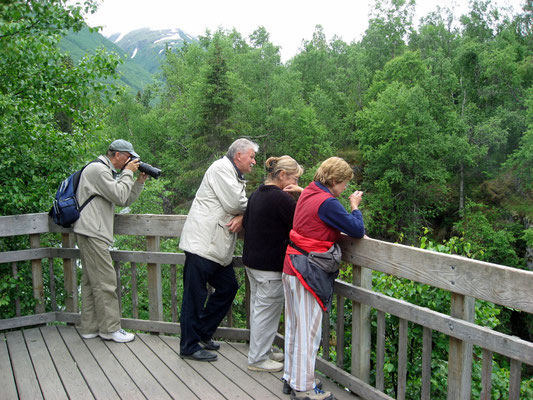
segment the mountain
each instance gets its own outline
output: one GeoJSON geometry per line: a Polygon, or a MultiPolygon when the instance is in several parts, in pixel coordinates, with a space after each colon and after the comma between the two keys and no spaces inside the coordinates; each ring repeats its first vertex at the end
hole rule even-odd
{"type": "Polygon", "coordinates": [[[154,30],[143,28],[125,34],[119,33],[111,34],[108,39],[98,32],[90,32],[87,27],[76,33],[71,32],[61,40],[60,46],[62,50],[68,53],[75,60],[79,60],[86,53],[94,54],[96,49],[103,46],[107,51],[117,53],[124,61],[118,68],[121,82],[135,92],[142,91],[145,87],[153,82],[153,76],[158,70],[160,65],[164,58],[165,48],[173,49],[181,47],[185,41],[191,42],[198,40],[178,29],[154,30]]]}
{"type": "Polygon", "coordinates": [[[164,58],[166,49],[176,49],[181,47],[184,42],[193,42],[198,40],[179,29],[173,29],[153,30],[149,28],[141,28],[125,34],[117,33],[108,36],[108,39],[127,53],[129,57],[146,70],[153,74],[157,71],[161,62],[164,58]]]}

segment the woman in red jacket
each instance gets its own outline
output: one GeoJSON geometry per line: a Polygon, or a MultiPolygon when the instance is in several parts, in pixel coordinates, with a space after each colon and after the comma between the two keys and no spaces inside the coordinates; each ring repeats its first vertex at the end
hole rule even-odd
{"type": "MultiPolygon", "coordinates": [[[[310,283],[311,279],[323,285],[323,279],[315,279],[325,273],[319,268],[309,274],[304,277],[293,264],[292,259],[308,252],[326,253],[339,238],[342,232],[353,238],[362,238],[365,234],[362,214],[358,209],[363,192],[357,191],[349,196],[351,212],[347,212],[337,198],[346,188],[346,184],[353,176],[353,171],[347,162],[337,157],[332,157],[323,162],[315,173],[314,180],[304,190],[298,201],[290,234],[291,244],[287,247],[282,278],[285,296],[285,360],[283,380],[291,390],[291,399],[315,399],[328,400],[334,398],[330,392],[324,392],[316,385],[314,375],[316,357],[321,338],[322,314],[328,307],[328,299],[317,294],[314,286],[310,283]]],[[[336,274],[329,273],[331,285],[336,274]]]]}

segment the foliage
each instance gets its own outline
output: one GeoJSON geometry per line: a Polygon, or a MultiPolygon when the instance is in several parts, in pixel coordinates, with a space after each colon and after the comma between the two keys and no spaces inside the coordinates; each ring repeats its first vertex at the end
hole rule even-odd
{"type": "Polygon", "coordinates": [[[93,56],[83,57],[77,64],[58,50],[59,39],[69,30],[79,31],[84,25],[82,11],[94,11],[95,1],[89,0],[82,6],[67,5],[67,0],[52,0],[33,2],[15,0],[0,3],[0,68],[2,72],[0,80],[0,167],[4,184],[0,194],[0,212],[4,215],[43,211],[49,208],[52,190],[68,173],[81,165],[86,152],[98,137],[88,133],[100,125],[98,115],[102,112],[101,101],[113,94],[113,87],[103,83],[102,79],[113,75],[118,63],[117,58],[98,50],[93,56]]]}

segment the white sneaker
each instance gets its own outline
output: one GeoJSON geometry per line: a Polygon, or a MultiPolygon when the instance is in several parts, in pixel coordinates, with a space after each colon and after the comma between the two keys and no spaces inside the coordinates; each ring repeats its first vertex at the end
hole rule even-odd
{"type": "Polygon", "coordinates": [[[283,362],[284,360],[284,353],[280,352],[272,352],[269,354],[269,358],[277,362],[283,362]]]}
{"type": "Polygon", "coordinates": [[[292,390],[291,393],[291,400],[296,400],[300,399],[305,400],[332,400],[333,396],[331,392],[327,391],[323,391],[315,386],[315,388],[311,390],[307,391],[301,391],[303,392],[292,390]]]}
{"type": "Polygon", "coordinates": [[[92,339],[97,337],[100,335],[97,333],[91,333],[87,334],[81,334],[81,337],[84,339],[92,339]]]}
{"type": "Polygon", "coordinates": [[[252,371],[269,372],[277,372],[282,370],[283,368],[283,363],[278,362],[273,360],[269,358],[265,360],[257,363],[251,364],[248,365],[248,369],[252,371]]]}
{"type": "Polygon", "coordinates": [[[126,331],[122,329],[119,329],[118,331],[111,333],[101,333],[99,334],[102,339],[107,340],[112,340],[116,342],[123,343],[132,341],[135,337],[135,335],[126,331]]]}

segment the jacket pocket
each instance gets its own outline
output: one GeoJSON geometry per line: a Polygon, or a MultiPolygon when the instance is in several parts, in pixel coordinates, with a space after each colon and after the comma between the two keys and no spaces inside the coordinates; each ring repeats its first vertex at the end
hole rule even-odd
{"type": "Polygon", "coordinates": [[[228,230],[225,222],[219,220],[216,225],[207,250],[207,256],[211,257],[219,261],[223,265],[227,265],[231,262],[236,241],[236,235],[228,230]]]}

